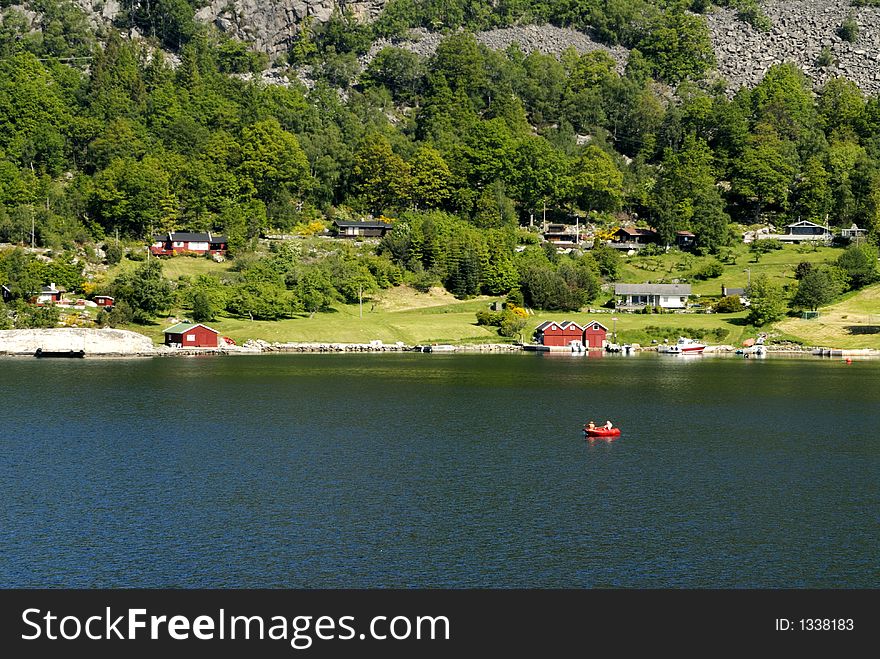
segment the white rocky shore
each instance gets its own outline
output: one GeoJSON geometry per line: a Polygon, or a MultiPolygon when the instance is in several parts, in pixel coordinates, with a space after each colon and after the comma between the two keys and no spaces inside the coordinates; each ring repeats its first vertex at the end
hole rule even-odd
{"type": "Polygon", "coordinates": [[[62,328],[38,329],[4,330],[0,331],[0,355],[34,355],[39,348],[44,352],[75,352],[84,351],[86,357],[91,356],[152,356],[160,353],[149,337],[132,331],[114,329],[62,328]]]}

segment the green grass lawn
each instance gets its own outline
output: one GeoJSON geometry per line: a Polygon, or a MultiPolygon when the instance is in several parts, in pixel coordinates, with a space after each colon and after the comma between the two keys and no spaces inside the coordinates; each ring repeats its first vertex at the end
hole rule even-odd
{"type": "Polygon", "coordinates": [[[836,303],[820,309],[820,315],[818,319],[806,320],[795,318],[787,319],[776,324],[777,328],[809,345],[849,349],[868,348],[880,349],[880,284],[866,288],[836,303]]]}
{"type": "Polygon", "coordinates": [[[668,280],[679,278],[687,279],[692,286],[693,293],[702,296],[720,296],[722,285],[731,288],[746,288],[749,278],[765,274],[770,277],[794,281],[794,270],[801,261],[818,263],[835,260],[842,252],[841,248],[821,247],[814,248],[806,245],[785,245],[782,249],[762,255],[758,263],[754,263],[754,257],[743,244],[737,247],[736,263],[724,264],[724,270],[721,276],[703,281],[692,279],[691,273],[715,258],[713,257],[696,257],[677,251],[654,257],[643,257],[639,256],[625,257],[625,263],[620,281],[631,283],[654,282],[660,279],[668,280]]]}
{"type": "MultiPolygon", "coordinates": [[[[304,314],[293,318],[276,321],[251,321],[247,319],[222,316],[207,324],[241,344],[248,339],[260,339],[271,342],[339,342],[366,343],[372,340],[380,340],[386,343],[401,341],[410,345],[431,343],[490,342],[501,341],[494,328],[476,325],[475,312],[487,308],[492,298],[482,298],[460,301],[447,294],[441,296],[421,294],[406,288],[411,305],[401,305],[399,300],[389,309],[380,302],[364,301],[362,318],[358,305],[337,305],[333,311],[318,313],[311,317],[304,314]]],[[[132,326],[128,328],[149,335],[157,344],[163,341],[162,331],[171,321],[162,321],[150,326],[132,326]]],[[[399,288],[391,294],[399,297],[399,288]]]]}
{"type": "MultiPolygon", "coordinates": [[[[160,259],[164,276],[169,279],[176,280],[181,276],[188,276],[193,277],[199,275],[206,274],[219,276],[229,271],[232,265],[231,261],[226,261],[219,263],[204,257],[195,257],[179,256],[160,259]]],[[[119,263],[113,266],[107,271],[106,276],[108,283],[120,274],[130,272],[140,265],[143,261],[133,261],[125,258],[119,263]]]]}

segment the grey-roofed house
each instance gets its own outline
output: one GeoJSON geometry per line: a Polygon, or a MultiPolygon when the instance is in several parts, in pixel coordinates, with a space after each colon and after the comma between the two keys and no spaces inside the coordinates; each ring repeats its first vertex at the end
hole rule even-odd
{"type": "Polygon", "coordinates": [[[640,309],[648,306],[669,309],[683,309],[687,307],[688,300],[691,295],[691,286],[687,284],[625,284],[617,283],[614,288],[615,296],[615,308],[620,309],[640,309]]]}
{"type": "Polygon", "coordinates": [[[383,237],[386,233],[392,229],[392,224],[380,221],[352,221],[334,220],[333,224],[336,231],[337,237],[353,238],[358,237],[383,237]]]}

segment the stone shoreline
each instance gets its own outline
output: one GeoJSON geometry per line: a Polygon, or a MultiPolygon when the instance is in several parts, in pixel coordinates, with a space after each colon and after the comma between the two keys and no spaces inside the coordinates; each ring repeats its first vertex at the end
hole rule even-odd
{"type": "MultiPolygon", "coordinates": [[[[423,352],[428,353],[506,354],[528,350],[530,346],[506,343],[481,343],[409,345],[399,342],[388,345],[380,341],[365,343],[327,342],[303,342],[271,343],[261,340],[250,340],[241,346],[227,346],[215,348],[172,348],[154,345],[149,337],[129,330],[73,328],[26,330],[0,330],[0,356],[34,356],[37,351],[60,353],[76,353],[82,351],[87,358],[177,357],[189,357],[201,355],[214,355],[304,353],[318,354],[423,352]]],[[[825,347],[808,347],[787,343],[767,346],[767,353],[829,357],[880,357],[880,349],[845,349],[825,347]]],[[[707,348],[707,354],[733,354],[738,349],[731,345],[718,345],[707,348]]],[[[656,351],[657,346],[633,346],[635,352],[656,351]]]]}

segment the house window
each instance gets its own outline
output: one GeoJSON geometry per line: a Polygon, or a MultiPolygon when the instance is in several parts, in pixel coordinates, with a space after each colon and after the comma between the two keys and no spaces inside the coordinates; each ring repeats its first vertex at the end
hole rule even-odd
{"type": "Polygon", "coordinates": [[[185,340],[189,342],[195,342],[196,338],[195,335],[186,335],[185,340]]]}
{"type": "Polygon", "coordinates": [[[176,241],[174,242],[173,243],[173,247],[176,248],[181,248],[185,246],[185,244],[184,242],[180,242],[176,241]]]}

